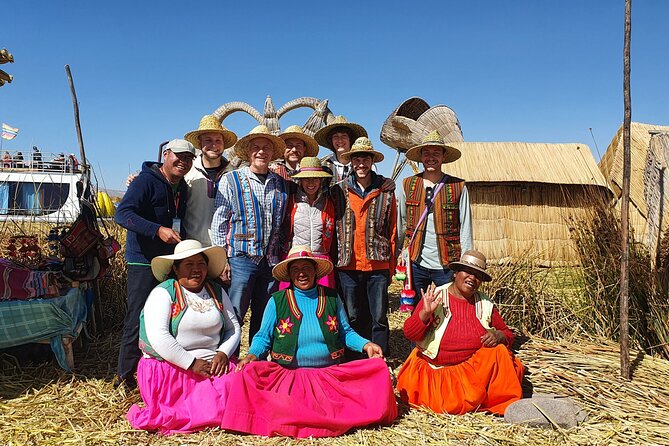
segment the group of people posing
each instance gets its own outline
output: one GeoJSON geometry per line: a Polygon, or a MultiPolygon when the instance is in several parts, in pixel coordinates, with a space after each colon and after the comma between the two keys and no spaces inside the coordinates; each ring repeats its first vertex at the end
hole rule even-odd
{"type": "Polygon", "coordinates": [[[521,398],[522,365],[510,352],[513,336],[490,299],[477,289],[490,278],[484,255],[473,249],[470,205],[464,180],[442,173],[442,165],[460,157],[460,151],[446,144],[437,132],[431,132],[405,155],[424,166],[423,172],[405,179],[396,195],[396,183],[378,174],[374,166],[384,155],[374,148],[363,127],[340,116],[310,137],[297,125],[276,136],[261,124],[239,139],[213,116],[203,116],[198,129],[166,144],[161,162],[145,162],[116,210],[116,222],[127,229],[128,301],[119,355],[116,386],[139,387],[144,406],[134,405],[127,415],[132,427],[165,433],[190,432],[209,427],[260,435],[309,436],[337,436],[357,427],[391,424],[398,414],[391,376],[383,358],[389,356],[388,289],[401,247],[406,249],[413,293],[421,299],[404,325],[405,336],[415,347],[398,374],[397,387],[401,400],[442,413],[460,414],[479,409],[501,415],[509,404],[521,398]],[[241,327],[250,308],[249,350],[239,357],[241,327]],[[319,160],[319,145],[333,152],[319,160]]]}

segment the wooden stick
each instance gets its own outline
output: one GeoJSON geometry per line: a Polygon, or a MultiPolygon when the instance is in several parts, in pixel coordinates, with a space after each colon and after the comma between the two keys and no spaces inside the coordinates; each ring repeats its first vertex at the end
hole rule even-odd
{"type": "Polygon", "coordinates": [[[620,277],[620,354],[621,376],[626,379],[630,379],[629,344],[629,270],[629,206],[631,159],[630,137],[631,117],[630,69],[631,20],[631,0],[626,0],[625,5],[624,57],[624,108],[623,141],[624,152],[623,157],[623,178],[621,212],[621,233],[622,249],[620,277]]]}
{"type": "Polygon", "coordinates": [[[86,168],[87,163],[86,158],[82,134],[80,123],[78,103],[75,90],[71,73],[69,65],[65,64],[65,69],[67,76],[69,84],[72,97],[74,111],[75,123],[77,134],[78,142],[80,150],[82,169],[86,168]]]}

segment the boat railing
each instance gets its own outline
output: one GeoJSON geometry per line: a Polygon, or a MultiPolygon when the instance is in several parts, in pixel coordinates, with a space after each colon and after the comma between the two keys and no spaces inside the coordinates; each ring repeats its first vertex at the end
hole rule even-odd
{"type": "Polygon", "coordinates": [[[52,173],[56,172],[65,173],[81,173],[80,164],[74,154],[65,155],[63,152],[56,153],[52,152],[30,151],[16,151],[4,150],[0,159],[0,171],[36,173],[52,173]]]}

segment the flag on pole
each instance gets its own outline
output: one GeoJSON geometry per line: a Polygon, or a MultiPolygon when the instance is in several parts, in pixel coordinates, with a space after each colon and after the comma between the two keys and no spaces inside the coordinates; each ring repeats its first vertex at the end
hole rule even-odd
{"type": "Polygon", "coordinates": [[[14,128],[10,126],[5,123],[2,123],[2,134],[1,136],[3,139],[10,140],[14,139],[17,135],[19,131],[19,129],[18,128],[14,128]]]}

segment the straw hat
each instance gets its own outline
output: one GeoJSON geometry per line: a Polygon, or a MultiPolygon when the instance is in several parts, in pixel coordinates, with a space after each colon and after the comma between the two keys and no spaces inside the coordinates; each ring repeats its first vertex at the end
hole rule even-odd
{"type": "Polygon", "coordinates": [[[303,141],[306,147],[305,153],[302,155],[305,157],[314,157],[318,154],[319,146],[315,139],[308,135],[304,133],[302,127],[295,125],[290,126],[282,133],[278,136],[285,142],[287,139],[294,138],[303,141]]]}
{"type": "Polygon", "coordinates": [[[318,157],[304,157],[300,163],[300,168],[297,173],[291,175],[291,178],[299,179],[304,178],[331,178],[333,175],[324,170],[320,160],[318,157]]]}
{"type": "Polygon", "coordinates": [[[491,281],[492,277],[486,272],[487,263],[486,258],[482,253],[476,250],[468,250],[462,254],[459,262],[452,262],[447,265],[453,271],[464,271],[472,273],[479,273],[483,278],[480,280],[487,282],[491,281]]]}
{"type": "Polygon", "coordinates": [[[264,125],[259,125],[254,128],[245,136],[238,140],[235,146],[235,153],[241,160],[249,161],[248,152],[248,146],[253,139],[261,137],[268,139],[274,144],[274,151],[272,159],[270,161],[278,159],[283,157],[286,146],[283,139],[271,133],[271,131],[264,125]]]}
{"type": "Polygon", "coordinates": [[[415,162],[421,162],[421,149],[427,147],[439,147],[444,149],[444,163],[450,163],[460,158],[461,152],[456,148],[445,144],[443,137],[440,135],[438,131],[430,131],[422,140],[421,144],[411,147],[406,153],[406,158],[415,162]]]}
{"type": "Polygon", "coordinates": [[[211,115],[204,115],[201,120],[198,129],[185,134],[184,139],[188,140],[196,148],[201,150],[201,147],[198,138],[201,134],[208,133],[219,133],[223,136],[225,148],[232,147],[237,140],[237,135],[223,126],[215,116],[211,115]]]}
{"type": "Polygon", "coordinates": [[[279,263],[273,268],[272,273],[275,279],[285,282],[290,282],[289,269],[290,263],[296,260],[307,259],[316,263],[316,275],[315,279],[317,280],[330,273],[333,269],[333,265],[330,260],[321,258],[314,257],[309,246],[293,246],[289,252],[287,258],[279,263]]]}
{"type": "Polygon", "coordinates": [[[162,282],[168,278],[175,260],[184,259],[197,254],[203,253],[207,255],[208,259],[208,277],[215,278],[219,276],[227,264],[227,258],[225,248],[218,246],[203,246],[198,240],[183,240],[177,244],[173,255],[168,255],[158,256],[152,259],[151,264],[152,273],[156,279],[162,282]]]}
{"type": "Polygon", "coordinates": [[[367,137],[360,137],[356,139],[349,152],[344,153],[340,155],[341,159],[346,162],[350,162],[351,157],[358,155],[362,153],[367,153],[372,155],[374,163],[380,162],[384,159],[384,155],[380,152],[374,150],[372,143],[367,137]]]}
{"type": "Polygon", "coordinates": [[[347,121],[347,119],[343,116],[337,116],[331,123],[318,130],[314,135],[315,140],[322,146],[334,151],[331,139],[329,135],[331,131],[339,127],[343,127],[349,130],[353,135],[352,140],[354,141],[360,137],[367,137],[368,135],[367,131],[361,125],[347,121]]]}

